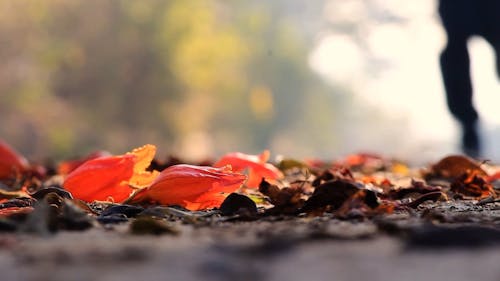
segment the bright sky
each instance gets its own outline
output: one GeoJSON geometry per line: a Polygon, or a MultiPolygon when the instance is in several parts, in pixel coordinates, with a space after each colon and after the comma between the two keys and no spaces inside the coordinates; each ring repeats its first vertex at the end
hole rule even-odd
{"type": "MultiPolygon", "coordinates": [[[[326,30],[318,38],[316,47],[310,55],[310,65],[318,73],[334,84],[348,85],[354,92],[360,103],[367,103],[382,109],[392,117],[408,120],[408,128],[401,128],[401,143],[400,150],[392,150],[387,152],[411,156],[417,153],[423,157],[434,157],[448,153],[457,152],[457,127],[447,111],[439,67],[439,54],[445,42],[445,35],[435,11],[436,2],[432,0],[413,1],[411,5],[404,1],[392,0],[388,1],[376,0],[365,1],[357,0],[330,0],[325,9],[325,19],[333,24],[352,24],[356,29],[355,33],[332,30],[326,30]],[[383,21],[391,14],[397,18],[397,22],[383,21]]],[[[500,131],[500,84],[496,77],[493,52],[490,46],[479,38],[470,41],[470,49],[476,105],[484,122],[483,129],[485,136],[485,154],[489,159],[500,160],[500,149],[494,147],[495,142],[500,142],[500,132],[495,133],[497,140],[493,139],[494,131],[500,131]]]]}

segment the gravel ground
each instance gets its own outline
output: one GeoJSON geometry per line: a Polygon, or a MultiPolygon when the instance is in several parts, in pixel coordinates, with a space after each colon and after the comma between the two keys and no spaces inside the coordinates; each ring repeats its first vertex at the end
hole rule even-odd
{"type": "Polygon", "coordinates": [[[478,209],[471,204],[452,206],[446,205],[432,206],[438,212],[454,222],[435,222],[440,217],[421,213],[411,214],[396,214],[379,219],[356,222],[342,221],[328,217],[312,218],[274,218],[250,222],[218,222],[211,225],[200,226],[172,222],[177,234],[151,235],[131,235],[128,223],[108,227],[98,226],[85,231],[61,231],[48,236],[19,233],[5,233],[0,235],[0,268],[3,280],[17,281],[46,280],[56,281],[101,280],[105,281],[152,280],[381,280],[440,280],[467,281],[471,280],[500,281],[500,230],[499,226],[500,206],[498,202],[485,209],[478,209]]]}

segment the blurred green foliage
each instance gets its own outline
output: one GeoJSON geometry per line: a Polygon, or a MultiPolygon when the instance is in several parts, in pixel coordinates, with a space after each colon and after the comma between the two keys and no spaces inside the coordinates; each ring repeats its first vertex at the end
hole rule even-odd
{"type": "Polygon", "coordinates": [[[335,128],[346,101],[335,95],[309,69],[307,63],[308,51],[312,44],[286,7],[298,1],[216,1],[180,0],[176,1],[62,0],[41,1],[19,0],[0,0],[0,115],[1,121],[0,136],[30,158],[52,157],[58,159],[81,155],[97,149],[105,149],[115,153],[122,153],[145,143],[157,144],[161,154],[181,154],[185,157],[206,157],[237,150],[252,154],[269,147],[273,152],[291,155],[317,155],[328,146],[335,147],[335,128]]]}

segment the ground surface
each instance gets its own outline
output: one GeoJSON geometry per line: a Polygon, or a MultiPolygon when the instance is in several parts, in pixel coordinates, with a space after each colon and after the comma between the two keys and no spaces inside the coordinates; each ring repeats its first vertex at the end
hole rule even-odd
{"type": "Polygon", "coordinates": [[[495,281],[500,280],[500,242],[499,230],[500,220],[500,203],[493,203],[480,206],[467,200],[464,204],[432,203],[428,202],[412,213],[396,213],[371,220],[343,221],[327,216],[310,218],[302,217],[297,218],[271,217],[264,220],[226,222],[206,220],[202,225],[177,221],[170,224],[177,234],[151,235],[134,235],[130,233],[130,223],[116,224],[108,227],[98,226],[85,231],[60,231],[54,234],[40,235],[12,233],[0,234],[0,268],[3,280],[107,280],[327,280],[474,280],[495,281]],[[447,223],[435,223],[446,216],[447,223]],[[434,213],[422,211],[431,208],[434,213]]]}

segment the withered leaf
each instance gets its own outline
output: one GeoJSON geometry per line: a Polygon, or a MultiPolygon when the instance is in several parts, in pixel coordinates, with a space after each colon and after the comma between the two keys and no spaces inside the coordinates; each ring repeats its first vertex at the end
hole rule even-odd
{"type": "Polygon", "coordinates": [[[460,155],[452,155],[446,157],[442,159],[437,163],[431,166],[431,172],[425,176],[429,178],[439,177],[451,180],[461,177],[464,173],[469,172],[473,172],[480,176],[486,177],[487,173],[480,166],[480,165],[470,158],[460,155]]]}
{"type": "Polygon", "coordinates": [[[409,187],[399,188],[395,189],[391,189],[387,194],[387,197],[394,200],[395,199],[400,199],[404,198],[410,194],[414,194],[415,193],[419,194],[423,194],[440,191],[442,190],[442,188],[438,186],[432,186],[428,185],[423,181],[419,181],[412,179],[411,184],[409,187]]]}
{"type": "Polygon", "coordinates": [[[416,208],[421,204],[426,201],[433,201],[444,200],[444,201],[448,200],[446,194],[440,191],[436,191],[432,192],[426,193],[418,197],[412,201],[404,205],[412,208],[416,208]]]}
{"type": "Polygon", "coordinates": [[[334,180],[339,180],[354,181],[354,178],[350,170],[344,167],[340,167],[338,168],[334,168],[326,170],[325,170],[319,175],[316,178],[312,183],[312,186],[317,187],[326,182],[334,180]]]}
{"type": "Polygon", "coordinates": [[[302,210],[304,212],[308,212],[317,209],[329,206],[334,210],[340,208],[345,201],[354,194],[361,189],[356,184],[351,181],[340,179],[328,181],[318,186],[314,191],[310,198],[306,201],[302,210]]]}
{"type": "Polygon", "coordinates": [[[274,208],[268,211],[268,213],[272,213],[293,214],[297,212],[304,204],[304,200],[302,197],[302,192],[303,190],[299,187],[294,188],[290,187],[280,188],[276,185],[270,183],[263,179],[259,185],[259,191],[263,194],[269,197],[270,203],[274,205],[274,208]]]}
{"type": "Polygon", "coordinates": [[[361,218],[373,215],[375,210],[380,204],[375,192],[368,190],[364,189],[356,192],[351,196],[344,201],[344,202],[336,212],[336,216],[344,218],[361,218]]]}
{"type": "Polygon", "coordinates": [[[474,171],[462,174],[462,175],[450,184],[451,191],[467,196],[479,198],[484,198],[495,195],[495,191],[493,187],[484,177],[479,175],[474,171]]]}

